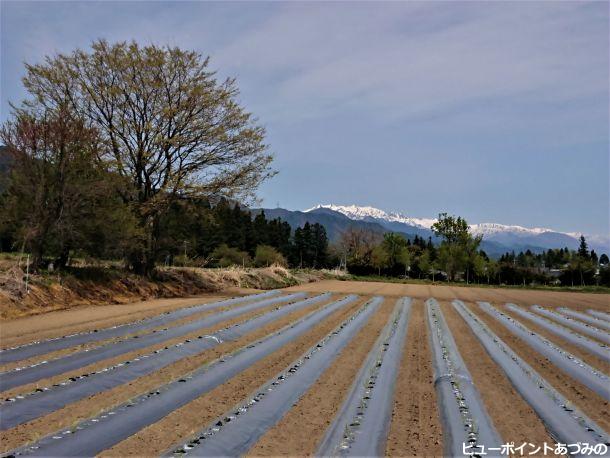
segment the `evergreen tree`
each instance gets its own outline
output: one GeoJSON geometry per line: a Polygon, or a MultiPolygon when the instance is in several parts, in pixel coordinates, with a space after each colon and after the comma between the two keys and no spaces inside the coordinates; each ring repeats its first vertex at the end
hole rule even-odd
{"type": "Polygon", "coordinates": [[[586,242],[585,238],[582,234],[579,238],[580,242],[578,250],[578,256],[582,259],[584,260],[589,259],[589,255],[588,246],[586,242]]]}

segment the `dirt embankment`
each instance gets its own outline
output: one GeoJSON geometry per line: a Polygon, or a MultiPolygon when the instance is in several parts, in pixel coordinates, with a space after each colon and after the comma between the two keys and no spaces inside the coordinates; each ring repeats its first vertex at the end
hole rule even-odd
{"type": "Polygon", "coordinates": [[[189,297],[206,293],[223,291],[229,288],[252,288],[265,290],[298,285],[331,277],[332,273],[321,271],[293,271],[277,266],[256,269],[252,268],[207,269],[195,268],[159,268],[153,279],[145,278],[119,269],[90,267],[82,267],[60,275],[56,274],[31,275],[26,289],[26,276],[22,269],[14,265],[9,268],[0,269],[0,320],[13,319],[58,310],[70,309],[81,306],[94,305],[123,304],[161,298],[189,297]]]}

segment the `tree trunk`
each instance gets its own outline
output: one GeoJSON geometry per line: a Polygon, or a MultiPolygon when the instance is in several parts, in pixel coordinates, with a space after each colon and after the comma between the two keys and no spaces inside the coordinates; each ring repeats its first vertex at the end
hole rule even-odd
{"type": "Polygon", "coordinates": [[[41,268],[43,264],[43,253],[44,255],[43,247],[41,242],[31,243],[31,248],[32,254],[30,271],[37,272],[39,268],[41,268]]]}
{"type": "Polygon", "coordinates": [[[69,258],[69,254],[70,250],[68,246],[64,246],[61,250],[59,256],[54,260],[54,264],[57,269],[65,269],[66,266],[69,258]]]}

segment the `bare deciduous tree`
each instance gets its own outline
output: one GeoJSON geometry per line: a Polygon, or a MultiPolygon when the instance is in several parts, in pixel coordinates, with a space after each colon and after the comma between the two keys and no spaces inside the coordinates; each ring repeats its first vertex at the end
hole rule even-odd
{"type": "Polygon", "coordinates": [[[272,158],[264,141],[265,130],[237,103],[238,89],[233,79],[218,81],[209,67],[208,60],[197,53],[172,47],[140,46],[136,42],[111,44],[101,40],[93,43],[90,52],[78,50],[69,55],[57,55],[38,65],[28,65],[24,83],[32,98],[23,103],[32,108],[53,108],[67,103],[98,131],[104,146],[100,157],[111,165],[111,169],[128,180],[129,186],[120,189],[122,198],[131,205],[140,222],[144,235],[143,250],[134,250],[129,259],[132,268],[142,273],[151,273],[155,261],[156,229],[160,216],[176,196],[217,195],[248,200],[253,198],[256,187],[274,172],[269,168],[272,158]]]}

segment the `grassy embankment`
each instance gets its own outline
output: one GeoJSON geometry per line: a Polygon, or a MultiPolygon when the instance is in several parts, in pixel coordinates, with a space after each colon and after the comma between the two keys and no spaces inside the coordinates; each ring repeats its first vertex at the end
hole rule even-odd
{"type": "Polygon", "coordinates": [[[221,269],[188,267],[159,267],[152,278],[144,278],[125,271],[118,262],[97,262],[76,260],[73,266],[60,272],[43,270],[33,275],[26,275],[24,259],[12,254],[0,254],[0,319],[9,319],[54,310],[59,310],[84,305],[93,305],[127,303],[151,299],[187,297],[213,292],[217,292],[233,287],[264,290],[287,287],[328,278],[337,278],[337,274],[330,271],[291,270],[278,266],[272,266],[264,268],[248,268],[234,267],[221,269]]]}

